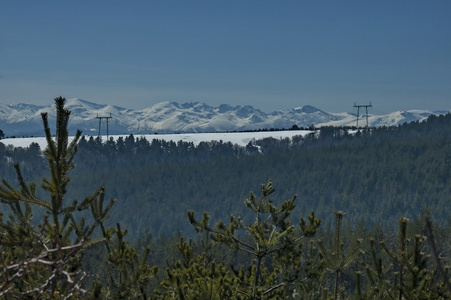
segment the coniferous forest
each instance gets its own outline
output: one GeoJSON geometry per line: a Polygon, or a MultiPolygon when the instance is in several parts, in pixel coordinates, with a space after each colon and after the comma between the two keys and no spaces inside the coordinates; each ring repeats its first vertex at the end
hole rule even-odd
{"type": "Polygon", "coordinates": [[[282,140],[272,139],[256,140],[243,147],[219,141],[198,144],[130,137],[104,141],[98,138],[86,138],[79,131],[73,143],[68,142],[67,124],[70,120],[70,112],[64,109],[64,98],[56,98],[57,131],[51,133],[44,113],[43,123],[49,146],[43,150],[35,143],[26,149],[0,145],[0,196],[2,216],[0,222],[0,298],[9,299],[283,299],[450,299],[451,285],[448,277],[450,260],[451,114],[430,117],[424,122],[409,123],[401,126],[363,129],[327,127],[316,129],[308,136],[282,140]]]}

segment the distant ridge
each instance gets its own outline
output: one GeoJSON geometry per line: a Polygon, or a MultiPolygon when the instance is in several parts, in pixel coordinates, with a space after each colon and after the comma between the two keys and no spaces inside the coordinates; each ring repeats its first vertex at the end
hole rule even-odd
{"type": "MultiPolygon", "coordinates": [[[[267,113],[248,105],[244,106],[234,106],[223,104],[218,107],[213,107],[204,103],[194,102],[180,104],[176,102],[162,102],[141,110],[136,110],[110,105],[98,104],[80,99],[67,99],[66,106],[72,112],[69,130],[74,132],[78,129],[83,130],[86,135],[94,135],[98,134],[99,121],[95,116],[113,116],[109,121],[109,134],[133,134],[155,133],[236,131],[280,128],[290,128],[294,125],[301,127],[308,127],[312,125],[317,127],[326,126],[355,126],[356,120],[356,115],[351,113],[329,113],[310,105],[267,113]]],[[[42,136],[41,112],[48,112],[51,125],[55,123],[50,120],[55,119],[55,110],[53,105],[42,106],[21,103],[17,104],[0,104],[0,129],[8,136],[42,136]]],[[[398,111],[384,115],[377,115],[369,114],[368,121],[371,127],[389,126],[398,125],[408,122],[424,120],[432,114],[445,114],[450,111],[408,110],[410,111],[398,111]]],[[[105,134],[106,124],[102,123],[101,131],[105,134]]]]}

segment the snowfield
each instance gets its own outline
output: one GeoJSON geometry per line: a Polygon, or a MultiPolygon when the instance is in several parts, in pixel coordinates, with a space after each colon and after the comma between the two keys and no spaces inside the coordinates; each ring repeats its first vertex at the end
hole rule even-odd
{"type": "MultiPolygon", "coordinates": [[[[220,132],[241,132],[249,130],[270,129],[283,129],[292,128],[294,124],[301,128],[310,128],[311,124],[316,127],[331,126],[356,126],[357,117],[355,113],[346,112],[340,113],[330,113],[309,105],[286,110],[282,110],[266,113],[251,106],[232,106],[223,104],[218,107],[213,107],[203,103],[195,102],[180,104],[176,102],[162,102],[145,109],[137,110],[109,105],[98,104],[80,99],[75,98],[66,100],[66,108],[71,111],[71,120],[69,124],[69,132],[75,132],[78,128],[86,134],[97,135],[100,129],[100,134],[106,134],[106,120],[98,119],[112,117],[108,122],[109,133],[113,135],[146,134],[197,133],[220,132]],[[100,124],[103,130],[99,128],[100,124]]],[[[56,114],[54,105],[42,106],[21,103],[5,105],[0,103],[0,128],[7,137],[20,137],[43,136],[41,112],[48,112],[50,129],[54,129],[56,114]]],[[[408,122],[425,120],[432,114],[445,114],[449,111],[408,110],[410,111],[399,111],[383,115],[368,114],[368,123],[369,127],[395,126],[408,122]]],[[[359,113],[360,126],[365,126],[366,116],[359,113]]]]}
{"type": "MultiPolygon", "coordinates": [[[[242,146],[246,146],[251,140],[258,140],[271,137],[277,139],[283,139],[288,138],[290,139],[294,136],[304,136],[314,132],[307,130],[288,130],[284,131],[271,131],[249,132],[217,133],[197,133],[175,134],[158,134],[138,135],[134,135],[135,138],[146,138],[149,142],[155,139],[178,142],[178,141],[191,142],[197,146],[200,142],[221,141],[225,143],[229,142],[242,146]]],[[[43,150],[47,145],[45,137],[31,137],[29,138],[11,138],[0,140],[4,145],[11,145],[14,147],[20,147],[27,148],[31,143],[37,143],[43,150]]],[[[116,140],[120,137],[126,138],[130,135],[111,135],[108,137],[116,140]]],[[[106,141],[107,137],[102,135],[102,140],[106,141]]],[[[85,136],[87,140],[91,136],[85,136]]]]}

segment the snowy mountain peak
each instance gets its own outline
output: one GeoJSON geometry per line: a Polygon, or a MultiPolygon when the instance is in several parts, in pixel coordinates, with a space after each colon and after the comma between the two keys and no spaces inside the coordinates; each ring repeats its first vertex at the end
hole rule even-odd
{"type": "Polygon", "coordinates": [[[309,114],[319,112],[324,112],[319,109],[313,106],[309,105],[306,105],[300,108],[301,112],[309,114]]]}
{"type": "MultiPolygon", "coordinates": [[[[101,124],[101,135],[106,133],[106,120],[100,120],[96,117],[112,116],[108,121],[109,134],[150,133],[159,132],[163,133],[180,132],[207,132],[252,130],[276,128],[291,128],[294,124],[300,127],[317,126],[356,126],[356,115],[349,113],[328,113],[310,105],[267,113],[248,105],[242,106],[233,106],[226,104],[222,104],[218,107],[213,107],[201,102],[178,103],[169,101],[158,103],[150,107],[140,110],[136,110],[110,105],[98,104],[80,99],[67,99],[66,106],[72,113],[69,129],[73,131],[77,129],[83,130],[87,134],[97,134],[101,124]]],[[[0,129],[8,136],[38,136],[43,134],[42,129],[41,112],[48,112],[49,118],[55,118],[55,105],[39,106],[21,103],[19,104],[0,104],[0,129]]],[[[419,110],[400,111],[385,115],[368,115],[369,126],[387,126],[425,119],[435,112],[419,110]]]]}

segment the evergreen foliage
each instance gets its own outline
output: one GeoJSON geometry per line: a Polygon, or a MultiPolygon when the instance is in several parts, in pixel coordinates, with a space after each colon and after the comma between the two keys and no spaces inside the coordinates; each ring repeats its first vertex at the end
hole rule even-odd
{"type": "Polygon", "coordinates": [[[289,287],[300,283],[304,276],[308,276],[302,266],[302,243],[305,237],[313,236],[321,222],[313,213],[308,217],[308,223],[302,217],[296,229],[289,217],[294,207],[296,196],[276,206],[273,203],[274,199],[270,197],[275,191],[270,180],[267,185],[261,185],[261,196],[257,199],[254,193],[250,193],[249,198],[245,200],[245,204],[253,213],[255,220],[247,225],[238,217],[230,216],[230,226],[220,221],[213,227],[209,226],[209,216],[205,212],[201,221],[197,221],[194,216],[194,211],[188,211],[188,218],[198,231],[206,231],[212,234],[212,239],[217,243],[228,245],[232,251],[238,250],[243,251],[251,255],[254,261],[247,270],[243,268],[239,271],[240,287],[236,290],[247,299],[278,299],[287,296],[287,290],[291,294],[293,289],[289,287]],[[271,264],[270,268],[265,267],[265,260],[269,260],[271,264]],[[244,231],[244,237],[239,233],[239,231],[244,231]]]}
{"type": "Polygon", "coordinates": [[[56,299],[79,298],[97,298],[103,293],[110,298],[120,298],[126,295],[135,296],[134,291],[142,287],[143,283],[156,272],[156,268],[150,268],[146,262],[148,250],[144,256],[144,263],[138,263],[135,271],[136,259],[134,249],[128,247],[122,238],[125,234],[118,225],[117,230],[105,228],[103,224],[113,204],[113,200],[104,208],[104,186],[99,187],[93,194],[85,197],[82,201],[74,200],[70,203],[67,197],[67,188],[70,181],[69,174],[74,167],[74,159],[81,134],[80,130],[69,144],[67,128],[71,112],[64,108],[65,99],[61,97],[55,99],[57,118],[55,140],[52,136],[48,124],[47,113],[43,113],[42,117],[48,146],[43,153],[47,160],[50,174],[48,179],[43,177],[41,187],[48,195],[47,199],[38,197],[36,191],[37,187],[34,183],[26,184],[18,163],[14,164],[18,183],[17,189],[3,179],[0,189],[0,201],[10,207],[11,213],[6,220],[0,218],[0,260],[1,274],[0,296],[4,298],[56,299]],[[86,249],[98,243],[106,243],[109,260],[114,268],[119,269],[119,275],[111,271],[111,289],[107,286],[102,287],[97,282],[91,293],[82,284],[88,275],[82,268],[83,256],[86,249]],[[33,223],[32,206],[45,210],[42,220],[33,223]],[[85,211],[91,213],[91,217],[87,218],[81,214],[85,211]]]}
{"type": "Polygon", "coordinates": [[[8,205],[12,211],[7,221],[0,223],[2,252],[1,256],[3,284],[0,289],[1,296],[48,298],[58,295],[63,298],[73,295],[80,296],[87,296],[86,291],[81,288],[81,283],[86,275],[79,267],[82,259],[82,249],[101,240],[93,237],[96,228],[107,211],[102,211],[87,224],[85,218],[76,219],[75,213],[99,204],[104,199],[100,197],[102,187],[79,203],[76,200],[69,204],[65,201],[66,189],[70,179],[68,175],[74,166],[73,162],[81,132],[77,132],[73,141],[69,145],[67,128],[70,112],[64,109],[65,98],[55,98],[57,113],[57,124],[56,140],[52,138],[48,124],[46,112],[42,116],[48,146],[44,153],[49,165],[50,178],[43,178],[41,188],[48,193],[48,199],[40,199],[36,194],[36,187],[35,183],[27,184],[24,179],[18,164],[14,165],[16,171],[19,188],[15,188],[4,179],[0,188],[0,201],[8,205]],[[37,206],[46,210],[46,216],[36,226],[32,224],[32,206],[37,206]]]}
{"type": "Polygon", "coordinates": [[[195,254],[192,245],[181,238],[177,246],[178,251],[182,254],[182,259],[171,262],[166,271],[167,279],[161,282],[161,289],[155,291],[158,298],[165,299],[193,299],[207,299],[211,300],[232,299],[236,299],[236,289],[238,288],[239,278],[228,268],[222,263],[218,263],[208,253],[195,254]]]}
{"type": "Polygon", "coordinates": [[[357,239],[353,246],[345,252],[344,243],[342,240],[342,221],[345,213],[341,211],[334,212],[336,216],[335,229],[332,247],[331,250],[327,248],[322,240],[318,241],[322,266],[327,270],[332,271],[334,276],[333,295],[333,300],[339,299],[339,294],[343,292],[343,288],[339,287],[344,285],[340,283],[340,277],[345,270],[350,267],[350,264],[354,262],[362,253],[362,251],[359,247],[359,245],[362,241],[361,239],[357,239]]]}

